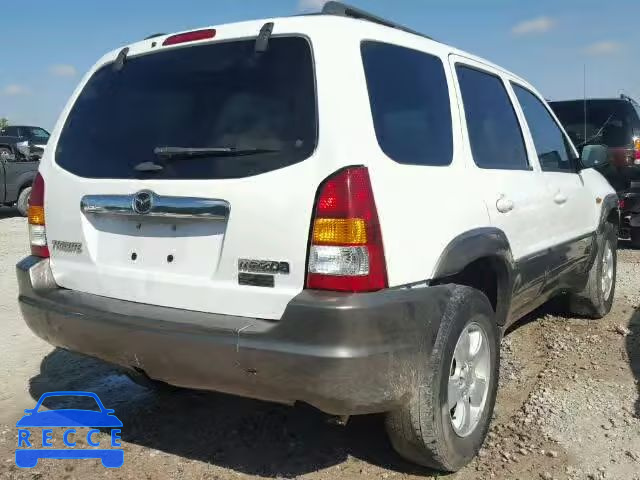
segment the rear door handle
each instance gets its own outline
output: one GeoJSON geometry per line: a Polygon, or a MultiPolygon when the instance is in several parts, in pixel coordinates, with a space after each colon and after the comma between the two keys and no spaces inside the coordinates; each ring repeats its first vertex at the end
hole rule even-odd
{"type": "Polygon", "coordinates": [[[568,200],[568,197],[562,193],[560,192],[558,192],[554,197],[554,202],[559,205],[565,204],[568,200]]]}
{"type": "Polygon", "coordinates": [[[514,203],[504,195],[501,195],[499,199],[497,200],[496,205],[496,209],[501,213],[507,213],[513,210],[514,208],[514,203]]]}

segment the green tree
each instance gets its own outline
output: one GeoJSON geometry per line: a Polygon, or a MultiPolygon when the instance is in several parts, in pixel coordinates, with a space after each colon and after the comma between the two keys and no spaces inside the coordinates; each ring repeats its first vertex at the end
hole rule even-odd
{"type": "Polygon", "coordinates": [[[5,128],[9,125],[9,121],[7,118],[3,117],[1,117],[0,120],[0,130],[5,128]]]}

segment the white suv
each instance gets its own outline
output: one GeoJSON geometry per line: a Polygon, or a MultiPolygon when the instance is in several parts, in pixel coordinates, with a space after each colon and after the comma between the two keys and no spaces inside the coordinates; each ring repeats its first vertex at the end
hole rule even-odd
{"type": "Polygon", "coordinates": [[[253,21],[149,38],[106,54],[86,76],[60,117],[34,183],[29,217],[32,254],[17,266],[23,316],[34,332],[54,345],[95,356],[172,385],[219,391],[285,403],[306,402],[334,416],[387,412],[389,435],[398,453],[420,464],[454,472],[469,462],[481,447],[492,416],[498,381],[500,338],[507,326],[557,294],[564,294],[571,312],[599,318],[611,309],[615,285],[618,212],[615,192],[591,166],[606,160],[603,146],[586,147],[582,160],[541,96],[524,80],[488,62],[351,7],[329,1],[323,14],[253,21]]]}

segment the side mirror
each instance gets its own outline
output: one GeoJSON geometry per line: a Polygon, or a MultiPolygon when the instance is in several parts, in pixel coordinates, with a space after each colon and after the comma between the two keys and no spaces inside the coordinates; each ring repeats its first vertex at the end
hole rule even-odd
{"type": "Polygon", "coordinates": [[[582,149],[581,164],[583,169],[593,168],[606,165],[609,161],[609,152],[607,147],[603,145],[587,145],[582,149]]]}

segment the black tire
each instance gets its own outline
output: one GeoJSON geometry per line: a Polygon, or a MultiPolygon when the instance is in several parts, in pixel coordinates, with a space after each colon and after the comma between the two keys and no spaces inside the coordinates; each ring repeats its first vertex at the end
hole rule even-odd
{"type": "Polygon", "coordinates": [[[640,248],[640,227],[632,227],[630,230],[630,242],[632,247],[636,248],[640,248]]]}
{"type": "Polygon", "coordinates": [[[486,437],[494,409],[498,383],[500,356],[500,332],[495,320],[495,314],[487,297],[477,290],[464,286],[455,286],[444,314],[430,358],[424,358],[425,369],[419,369],[421,373],[411,397],[403,406],[387,414],[386,426],[393,447],[403,457],[417,464],[440,471],[455,472],[469,463],[478,453],[486,437]],[[448,385],[454,351],[460,334],[472,323],[480,325],[486,334],[490,360],[488,389],[484,408],[474,429],[466,436],[459,436],[454,429],[448,404],[448,385]]]}
{"type": "Polygon", "coordinates": [[[13,155],[13,153],[9,148],[5,147],[0,147],[0,161],[3,157],[13,155]]]}
{"type": "Polygon", "coordinates": [[[569,313],[593,319],[600,319],[610,312],[613,302],[615,294],[617,270],[617,229],[613,224],[607,223],[604,227],[602,234],[598,235],[596,240],[598,249],[595,260],[588,274],[588,279],[584,290],[578,293],[571,294],[569,298],[569,313]],[[611,249],[613,264],[613,277],[611,289],[607,296],[604,291],[601,284],[603,273],[605,273],[603,266],[603,260],[607,247],[611,249]]]}
{"type": "Polygon", "coordinates": [[[23,189],[20,193],[16,203],[16,207],[21,216],[26,217],[28,214],[28,208],[29,200],[32,188],[30,186],[23,189]]]}

